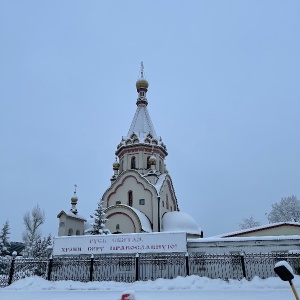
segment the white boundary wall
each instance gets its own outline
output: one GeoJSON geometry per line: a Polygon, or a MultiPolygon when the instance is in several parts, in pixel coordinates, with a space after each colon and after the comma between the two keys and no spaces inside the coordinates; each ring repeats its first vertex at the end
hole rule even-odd
{"type": "Polygon", "coordinates": [[[117,254],[140,253],[158,253],[187,252],[187,242],[186,233],[182,232],[171,232],[169,233],[161,233],[123,234],[95,235],[73,236],[55,237],[53,247],[53,255],[63,255],[102,254],[117,254]]]}

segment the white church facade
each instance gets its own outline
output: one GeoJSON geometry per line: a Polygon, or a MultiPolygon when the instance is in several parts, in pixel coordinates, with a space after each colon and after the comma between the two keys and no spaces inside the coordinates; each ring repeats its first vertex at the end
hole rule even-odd
{"type": "MultiPolygon", "coordinates": [[[[106,226],[112,234],[129,233],[176,232],[186,232],[187,237],[194,238],[203,237],[203,233],[191,216],[180,211],[172,180],[166,168],[165,159],[168,154],[166,146],[163,142],[161,137],[157,135],[147,109],[148,102],[147,93],[149,85],[144,76],[143,65],[141,65],[140,79],[136,82],[137,98],[136,102],[137,108],[127,135],[122,137],[115,152],[116,160],[113,164],[113,175],[110,180],[111,184],[103,194],[102,199],[107,219],[106,226]]],[[[76,193],[71,200],[72,209],[68,212],[62,211],[58,214],[59,222],[59,236],[70,235],[82,235],[84,223],[86,230],[89,226],[84,217],[79,216],[76,207],[77,200],[76,193]],[[72,227],[79,228],[75,231],[72,227]]]]}

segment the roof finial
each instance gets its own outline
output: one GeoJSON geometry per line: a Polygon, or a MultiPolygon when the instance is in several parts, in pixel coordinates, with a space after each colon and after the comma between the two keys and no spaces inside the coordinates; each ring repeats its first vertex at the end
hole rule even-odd
{"type": "Polygon", "coordinates": [[[76,195],[76,192],[77,186],[78,185],[74,184],[74,195],[76,195]]]}
{"type": "Polygon", "coordinates": [[[140,78],[143,79],[144,77],[144,69],[143,60],[141,63],[140,74],[140,78]]]}

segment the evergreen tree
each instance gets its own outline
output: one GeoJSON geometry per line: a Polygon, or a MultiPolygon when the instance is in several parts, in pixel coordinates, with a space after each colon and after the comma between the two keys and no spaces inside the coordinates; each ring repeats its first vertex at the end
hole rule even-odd
{"type": "Polygon", "coordinates": [[[106,228],[105,227],[105,223],[109,220],[106,218],[106,214],[104,211],[103,204],[103,200],[100,200],[98,204],[97,208],[92,216],[90,217],[94,219],[94,222],[90,225],[92,225],[92,229],[87,233],[94,235],[106,235],[110,233],[110,231],[106,228]]]}
{"type": "Polygon", "coordinates": [[[0,235],[0,255],[5,255],[9,254],[8,249],[8,248],[10,245],[9,238],[10,230],[9,225],[9,221],[7,220],[4,224],[1,230],[0,235]]]}

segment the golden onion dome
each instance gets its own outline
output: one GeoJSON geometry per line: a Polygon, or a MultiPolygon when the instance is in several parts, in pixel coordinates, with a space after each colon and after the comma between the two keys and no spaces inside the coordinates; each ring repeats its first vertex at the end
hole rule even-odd
{"type": "Polygon", "coordinates": [[[113,164],[113,168],[114,170],[118,170],[120,166],[120,165],[116,160],[113,164]]]}
{"type": "Polygon", "coordinates": [[[149,159],[149,163],[152,165],[156,164],[156,157],[152,155],[149,159]]]}
{"type": "Polygon", "coordinates": [[[148,80],[146,80],[143,78],[139,79],[136,83],[136,87],[138,91],[140,88],[144,88],[147,89],[149,85],[147,81],[148,80]]]}
{"type": "Polygon", "coordinates": [[[78,200],[78,198],[76,194],[74,193],[73,197],[71,198],[71,202],[72,204],[76,204],[78,200]]]}

